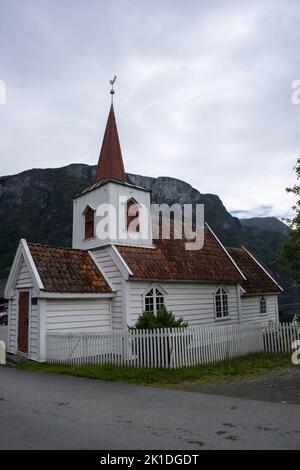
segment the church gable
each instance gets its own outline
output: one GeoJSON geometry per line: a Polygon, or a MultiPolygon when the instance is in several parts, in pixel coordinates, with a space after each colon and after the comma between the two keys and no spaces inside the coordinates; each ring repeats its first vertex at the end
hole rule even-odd
{"type": "Polygon", "coordinates": [[[30,251],[27,244],[26,240],[22,239],[19,244],[10,272],[7,282],[5,290],[5,298],[10,299],[14,294],[15,290],[30,289],[34,289],[34,292],[37,293],[44,287],[31,255],[30,251]]]}

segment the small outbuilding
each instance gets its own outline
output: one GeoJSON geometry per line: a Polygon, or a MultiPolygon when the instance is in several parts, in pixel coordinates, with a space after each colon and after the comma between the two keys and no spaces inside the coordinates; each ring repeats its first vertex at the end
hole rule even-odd
{"type": "Polygon", "coordinates": [[[58,248],[35,244],[27,244],[26,240],[22,239],[18,248],[5,290],[5,295],[9,302],[8,333],[7,350],[12,353],[21,353],[34,360],[41,361],[46,360],[46,330],[75,331],[106,330],[110,328],[110,301],[114,294],[113,288],[103,276],[91,257],[88,251],[65,248],[58,248]]]}

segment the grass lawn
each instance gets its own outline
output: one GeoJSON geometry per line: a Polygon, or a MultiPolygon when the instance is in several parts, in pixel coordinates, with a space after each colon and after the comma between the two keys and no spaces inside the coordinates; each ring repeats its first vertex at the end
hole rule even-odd
{"type": "Polygon", "coordinates": [[[257,353],[234,359],[229,360],[223,363],[176,370],[160,369],[147,369],[125,368],[110,366],[77,366],[77,367],[30,362],[21,362],[18,366],[21,370],[41,371],[39,372],[62,374],[94,379],[149,385],[164,386],[174,386],[183,382],[191,382],[202,383],[219,380],[236,380],[266,373],[277,368],[284,367],[292,367],[291,359],[289,355],[269,355],[262,353],[257,353]]]}

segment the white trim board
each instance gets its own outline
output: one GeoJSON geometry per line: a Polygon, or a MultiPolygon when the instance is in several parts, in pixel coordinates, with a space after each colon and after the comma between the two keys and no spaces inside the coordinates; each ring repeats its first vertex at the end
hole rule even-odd
{"type": "Polygon", "coordinates": [[[41,279],[37,269],[34,262],[30,251],[26,240],[25,239],[21,239],[21,243],[27,256],[31,268],[34,276],[38,285],[39,289],[44,289],[44,286],[41,279]]]}
{"type": "Polygon", "coordinates": [[[113,293],[117,291],[116,290],[112,284],[109,279],[106,275],[101,266],[99,262],[98,264],[96,258],[91,250],[88,250],[88,252],[91,258],[99,271],[111,289],[113,293]]]}
{"type": "Polygon", "coordinates": [[[126,271],[126,272],[129,276],[133,276],[133,274],[129,267],[117,249],[115,245],[111,245],[112,250],[115,254],[115,258],[117,258],[121,264],[124,272],[124,267],[126,271]]]}
{"type": "Polygon", "coordinates": [[[57,299],[55,298],[62,299],[105,299],[114,297],[115,293],[67,293],[45,292],[41,292],[38,298],[42,298],[57,299]]]}

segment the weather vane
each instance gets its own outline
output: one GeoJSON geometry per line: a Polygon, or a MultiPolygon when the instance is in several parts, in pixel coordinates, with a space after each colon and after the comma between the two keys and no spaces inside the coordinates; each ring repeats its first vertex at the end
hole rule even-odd
{"type": "Polygon", "coordinates": [[[110,93],[112,96],[112,100],[113,98],[113,96],[115,92],[113,87],[116,80],[117,76],[113,76],[115,77],[111,80],[110,81],[111,89],[110,93]]]}

